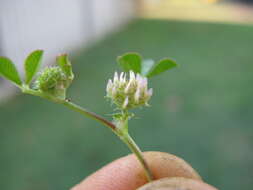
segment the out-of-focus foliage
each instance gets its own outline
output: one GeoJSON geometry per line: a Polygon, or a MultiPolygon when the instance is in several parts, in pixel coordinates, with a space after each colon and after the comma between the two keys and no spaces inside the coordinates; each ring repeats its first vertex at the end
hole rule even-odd
{"type": "MultiPolygon", "coordinates": [[[[133,23],[126,29],[112,36],[86,51],[82,51],[72,60],[76,78],[69,91],[75,101],[102,114],[110,112],[111,108],[104,100],[107,79],[111,77],[115,69],[119,69],[114,59],[126,51],[140,52],[145,58],[156,58],[171,56],[180,64],[181,67],[154,78],[149,86],[154,88],[154,95],[150,101],[151,107],[136,113],[140,118],[130,122],[131,132],[143,150],[155,150],[169,152],[182,157],[196,168],[206,181],[221,189],[240,190],[251,190],[253,185],[252,179],[253,135],[252,120],[253,110],[253,90],[252,86],[253,56],[252,52],[253,46],[253,27],[249,26],[185,22],[149,21],[140,20],[133,23]]],[[[21,95],[12,101],[0,106],[0,148],[1,152],[0,161],[0,189],[20,190],[35,189],[39,190],[50,189],[68,189],[89,174],[112,160],[129,153],[127,149],[108,129],[93,121],[70,111],[59,105],[53,104],[39,98],[26,95],[21,95]]]]}

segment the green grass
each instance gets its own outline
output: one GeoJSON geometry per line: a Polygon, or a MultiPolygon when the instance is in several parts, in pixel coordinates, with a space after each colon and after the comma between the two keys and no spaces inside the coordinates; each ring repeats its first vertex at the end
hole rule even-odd
{"type": "MultiPolygon", "coordinates": [[[[150,84],[154,89],[154,95],[150,103],[152,107],[136,111],[139,118],[130,122],[130,132],[143,150],[155,150],[173,153],[185,159],[200,173],[207,182],[221,189],[240,190],[252,190],[253,150],[253,108],[253,90],[252,86],[253,78],[253,27],[249,26],[203,23],[149,20],[140,20],[132,23],[125,29],[109,37],[88,50],[82,50],[73,58],[76,79],[70,90],[69,96],[76,102],[102,114],[111,113],[111,106],[104,99],[106,82],[118,68],[115,62],[116,56],[129,51],[136,51],[141,53],[144,57],[157,59],[168,56],[175,58],[181,67],[158,77],[154,77],[150,84]]],[[[9,190],[50,189],[59,190],[68,189],[86,176],[112,160],[129,153],[128,149],[106,128],[89,119],[65,109],[64,107],[50,103],[44,100],[26,95],[21,95],[0,107],[0,148],[1,152],[0,161],[0,188],[9,190]]]]}

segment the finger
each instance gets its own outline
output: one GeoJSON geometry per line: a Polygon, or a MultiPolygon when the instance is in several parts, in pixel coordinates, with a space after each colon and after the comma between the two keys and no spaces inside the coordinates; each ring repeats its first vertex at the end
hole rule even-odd
{"type": "MultiPolygon", "coordinates": [[[[74,187],[72,190],[132,190],[144,185],[147,181],[144,171],[140,164],[134,155],[130,155],[112,162],[87,178],[82,182],[74,187]]],[[[155,179],[158,179],[166,177],[183,177],[201,180],[200,176],[192,168],[192,167],[183,160],[173,155],[167,153],[157,152],[145,152],[143,154],[150,168],[155,179]]]]}
{"type": "Polygon", "coordinates": [[[181,189],[194,190],[219,190],[214,187],[201,181],[196,180],[187,178],[179,177],[172,177],[168,178],[165,178],[151,182],[137,189],[140,190],[177,190],[181,189]]]}

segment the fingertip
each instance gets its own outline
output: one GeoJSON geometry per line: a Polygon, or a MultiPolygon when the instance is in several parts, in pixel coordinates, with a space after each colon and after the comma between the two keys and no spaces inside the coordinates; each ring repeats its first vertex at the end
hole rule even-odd
{"type": "Polygon", "coordinates": [[[142,169],[140,165],[137,161],[134,156],[130,155],[125,157],[124,157],[114,161],[111,163],[105,166],[85,179],[84,181],[74,187],[72,190],[95,190],[93,189],[100,190],[125,190],[134,189],[146,183],[146,180],[145,175],[143,175],[142,169]]]}
{"type": "Polygon", "coordinates": [[[194,179],[198,180],[202,180],[200,176],[187,162],[180,158],[174,155],[167,153],[163,152],[151,151],[149,152],[145,152],[144,155],[152,172],[155,179],[158,179],[168,177],[182,177],[194,179]]]}

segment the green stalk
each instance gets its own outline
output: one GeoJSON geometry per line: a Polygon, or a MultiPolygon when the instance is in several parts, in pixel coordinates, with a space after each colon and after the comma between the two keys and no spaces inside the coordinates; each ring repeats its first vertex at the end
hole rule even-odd
{"type": "Polygon", "coordinates": [[[29,94],[31,95],[38,96],[42,98],[44,98],[55,103],[62,104],[69,108],[70,109],[76,112],[81,113],[81,114],[86,116],[99,122],[113,130],[115,130],[116,126],[114,124],[98,115],[94,113],[87,110],[88,109],[82,108],[83,107],[77,105],[66,99],[63,99],[63,100],[49,95],[42,92],[31,89],[29,87],[25,86],[22,89],[23,93],[29,94]]]}
{"type": "Polygon", "coordinates": [[[144,158],[140,149],[134,141],[129,134],[130,133],[125,133],[121,138],[122,140],[129,148],[135,155],[141,164],[144,170],[146,176],[149,182],[151,182],[153,180],[153,176],[147,163],[144,158]]]}
{"type": "Polygon", "coordinates": [[[152,181],[153,177],[151,172],[146,161],[145,160],[140,149],[134,141],[126,130],[127,126],[124,126],[124,128],[118,129],[116,125],[98,115],[83,108],[69,101],[64,101],[66,102],[61,103],[74,111],[78,112],[95,120],[110,128],[113,132],[117,134],[120,138],[129,148],[135,155],[140,162],[143,168],[148,181],[152,181]]]}
{"type": "Polygon", "coordinates": [[[88,110],[79,106],[68,100],[64,100],[57,98],[54,97],[39,91],[31,89],[26,86],[21,87],[21,88],[23,92],[24,93],[41,97],[53,102],[60,104],[61,104],[72,110],[81,114],[97,121],[111,129],[116,135],[120,137],[121,140],[125,143],[140,162],[143,168],[148,181],[150,182],[153,179],[152,174],[144,158],[140,149],[131,137],[128,132],[127,127],[128,129],[127,123],[124,124],[127,124],[122,127],[124,128],[117,126],[111,122],[100,116],[95,113],[91,112],[88,110]]]}
{"type": "Polygon", "coordinates": [[[86,116],[97,121],[113,130],[115,130],[116,126],[114,124],[98,115],[92,112],[88,111],[88,110],[77,105],[69,101],[66,101],[62,103],[62,104],[76,112],[82,113],[81,114],[86,116]]]}

